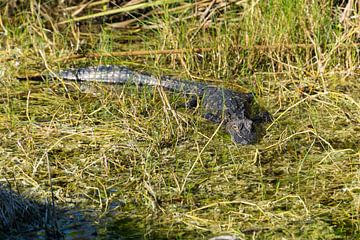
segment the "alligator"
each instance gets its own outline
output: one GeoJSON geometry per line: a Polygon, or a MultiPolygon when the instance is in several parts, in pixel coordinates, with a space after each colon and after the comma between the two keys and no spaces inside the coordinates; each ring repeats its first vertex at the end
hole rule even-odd
{"type": "Polygon", "coordinates": [[[127,83],[139,85],[158,86],[162,87],[173,92],[178,92],[190,96],[190,100],[183,105],[189,108],[194,108],[199,105],[205,119],[215,123],[222,124],[231,136],[233,142],[243,145],[256,143],[259,139],[259,127],[264,123],[271,122],[273,117],[266,111],[261,112],[254,116],[252,112],[254,96],[250,93],[243,93],[220,87],[204,83],[178,79],[168,76],[157,77],[148,73],[136,71],[124,66],[108,65],[99,65],[101,66],[76,68],[63,70],[50,74],[53,77],[60,78],[66,80],[93,82],[98,82],[116,84],[123,84],[127,83]]]}

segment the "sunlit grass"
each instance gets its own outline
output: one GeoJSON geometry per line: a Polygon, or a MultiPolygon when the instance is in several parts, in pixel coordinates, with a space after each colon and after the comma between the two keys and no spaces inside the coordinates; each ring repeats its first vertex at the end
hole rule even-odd
{"type": "Polygon", "coordinates": [[[52,190],[57,204],[98,209],[104,217],[110,210],[115,212],[112,220],[128,217],[139,219],[145,234],[193,239],[228,233],[244,238],[328,239],[359,235],[359,210],[360,110],[358,24],[349,18],[347,22],[339,22],[340,9],[326,1],[321,2],[273,0],[269,1],[204,1],[197,3],[166,4],[131,13],[133,17],[124,15],[115,25],[98,24],[90,14],[107,10],[110,6],[98,8],[94,6],[69,8],[62,6],[40,5],[32,1],[15,9],[8,4],[2,4],[0,25],[2,36],[0,55],[1,102],[0,115],[0,180],[17,186],[22,192],[37,196],[39,200],[50,199],[52,190]],[[156,88],[141,88],[132,86],[84,85],[53,79],[44,82],[18,81],[16,76],[52,71],[71,66],[100,64],[122,64],[158,75],[173,75],[255,93],[257,102],[273,114],[274,122],[267,126],[267,132],[262,141],[256,145],[238,146],[216,125],[203,120],[197,110],[176,109],[176,103],[183,101],[182,97],[156,88]],[[70,19],[70,13],[77,10],[90,20],[79,23],[57,24],[70,19]],[[175,53],[153,51],[173,49],[182,50],[175,53]],[[131,54],[134,50],[143,51],[141,55],[131,54]],[[124,53],[109,58],[109,53],[124,53]],[[48,187],[51,174],[53,188],[48,187]],[[151,229],[142,226],[151,223],[151,229]],[[52,167],[49,173],[47,163],[52,167]]]}

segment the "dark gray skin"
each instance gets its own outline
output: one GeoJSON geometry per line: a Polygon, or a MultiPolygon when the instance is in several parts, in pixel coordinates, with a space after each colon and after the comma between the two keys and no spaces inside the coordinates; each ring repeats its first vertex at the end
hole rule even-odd
{"type": "Polygon", "coordinates": [[[256,143],[259,138],[258,129],[258,125],[271,121],[271,117],[269,113],[265,111],[251,118],[251,114],[253,98],[252,94],[238,92],[227,89],[198,82],[177,79],[165,76],[159,78],[146,73],[138,72],[122,66],[98,66],[94,67],[89,67],[63,70],[52,76],[61,78],[66,80],[85,81],[101,82],[117,84],[130,83],[140,85],[160,86],[172,91],[181,93],[192,96],[190,101],[184,105],[190,108],[198,106],[197,98],[201,100],[200,105],[203,113],[203,117],[215,123],[223,123],[227,132],[231,135],[233,142],[244,145],[256,143]]]}
{"type": "MultiPolygon", "coordinates": [[[[255,127],[256,122],[249,118],[249,112],[253,98],[252,94],[245,94],[226,89],[216,87],[208,86],[204,92],[200,106],[203,112],[203,117],[215,123],[220,123],[223,121],[226,130],[231,136],[233,142],[244,145],[255,143],[258,139],[258,134],[255,127]]],[[[194,99],[188,102],[187,107],[196,107],[197,101],[194,99]]]]}

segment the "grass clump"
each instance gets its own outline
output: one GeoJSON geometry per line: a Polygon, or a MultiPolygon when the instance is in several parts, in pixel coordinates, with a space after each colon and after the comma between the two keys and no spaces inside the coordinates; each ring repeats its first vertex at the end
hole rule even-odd
{"type": "Polygon", "coordinates": [[[204,238],[227,233],[243,238],[275,239],[279,238],[296,239],[348,238],[359,236],[359,126],[360,122],[359,85],[359,10],[355,3],[351,10],[335,1],[297,1],[273,0],[252,2],[230,1],[173,2],[149,6],[132,5],[129,13],[107,14],[121,6],[96,2],[87,5],[74,1],[58,5],[54,2],[2,3],[0,23],[2,38],[0,53],[1,104],[0,113],[0,170],[3,183],[7,179],[42,199],[50,198],[52,193],[58,205],[99,209],[109,228],[98,231],[126,236],[127,222],[139,222],[138,228],[144,238],[204,238]],[[237,146],[218,127],[202,119],[196,110],[179,110],[174,107],[182,98],[155,88],[140,88],[132,86],[84,85],[56,80],[40,82],[18,81],[15,76],[52,71],[71,66],[94,65],[99,64],[120,64],[162,75],[169,74],[254,93],[258,103],[273,114],[274,122],[267,127],[267,133],[257,145],[237,146]],[[348,17],[340,21],[346,9],[348,17]],[[101,13],[102,17],[93,17],[94,13],[101,13]],[[49,175],[53,181],[50,191],[49,175]],[[76,17],[87,18],[77,22],[76,17]]]}
{"type": "Polygon", "coordinates": [[[9,233],[8,232],[12,230],[16,230],[23,229],[32,225],[34,226],[43,224],[43,219],[45,214],[43,214],[44,210],[42,206],[26,199],[20,197],[10,190],[2,188],[0,191],[0,220],[1,218],[0,231],[9,233]]]}

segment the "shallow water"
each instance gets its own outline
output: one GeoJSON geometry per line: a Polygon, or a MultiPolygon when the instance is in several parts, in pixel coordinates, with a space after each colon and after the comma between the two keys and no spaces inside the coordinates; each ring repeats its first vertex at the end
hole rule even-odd
{"type": "Polygon", "coordinates": [[[35,239],[39,240],[58,239],[74,240],[87,239],[99,239],[103,240],[108,239],[133,240],[154,239],[185,239],[194,239],[189,235],[198,235],[194,233],[172,232],[164,226],[162,226],[158,229],[155,223],[150,221],[139,219],[141,218],[117,217],[113,215],[98,219],[95,212],[87,211],[68,210],[64,212],[60,218],[56,221],[57,229],[59,230],[43,229],[35,229],[24,232],[18,232],[9,234],[0,233],[0,239],[5,239],[9,240],[14,239],[26,240],[35,239]],[[55,232],[58,234],[49,234],[49,232],[55,232]]]}

